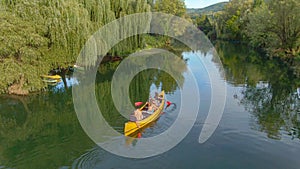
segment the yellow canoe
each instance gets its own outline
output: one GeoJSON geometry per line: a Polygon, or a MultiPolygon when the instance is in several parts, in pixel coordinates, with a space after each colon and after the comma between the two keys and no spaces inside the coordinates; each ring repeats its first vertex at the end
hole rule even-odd
{"type": "MultiPolygon", "coordinates": [[[[133,122],[134,121],[130,121],[126,123],[125,124],[124,131],[124,135],[127,136],[128,136],[136,132],[140,129],[141,129],[146,126],[150,123],[154,121],[160,117],[161,113],[164,108],[165,100],[165,92],[163,91],[158,95],[162,96],[162,101],[158,109],[154,113],[143,119],[139,121],[133,122]],[[136,123],[138,123],[139,124],[139,128],[138,128],[136,123]]],[[[145,104],[139,109],[141,110],[147,105],[145,104]]]]}
{"type": "Polygon", "coordinates": [[[125,140],[126,147],[127,146],[135,146],[136,142],[142,137],[142,133],[145,132],[143,131],[149,127],[156,125],[157,120],[156,120],[152,122],[151,122],[142,128],[141,128],[135,132],[131,134],[130,133],[130,137],[126,137],[125,140]]]}
{"type": "Polygon", "coordinates": [[[41,75],[42,78],[53,79],[61,79],[61,76],[57,75],[41,75]]]}
{"type": "Polygon", "coordinates": [[[61,81],[61,79],[49,79],[45,78],[41,80],[44,82],[49,83],[56,83],[61,81]]]}

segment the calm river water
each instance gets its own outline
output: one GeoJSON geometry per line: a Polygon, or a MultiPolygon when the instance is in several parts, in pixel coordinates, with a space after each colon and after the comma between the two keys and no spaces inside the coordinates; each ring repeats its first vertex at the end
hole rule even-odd
{"type": "MultiPolygon", "coordinates": [[[[299,169],[300,143],[300,97],[297,93],[297,87],[300,87],[299,79],[295,78],[289,70],[275,61],[264,60],[260,55],[240,45],[217,43],[215,46],[223,64],[224,72],[220,67],[213,52],[183,52],[181,57],[185,60],[187,66],[176,70],[180,80],[176,82],[173,78],[163,71],[152,69],[139,73],[132,81],[130,87],[130,97],[133,102],[147,99],[150,91],[164,89],[167,93],[167,99],[176,104],[167,109],[158,120],[141,132],[141,137],[151,137],[163,132],[171,126],[177,117],[181,104],[180,89],[183,85],[189,86],[185,71],[189,68],[193,69],[201,97],[200,108],[195,124],[187,136],[176,147],[158,156],[142,159],[136,159],[126,158],[114,155],[97,146],[87,135],[82,128],[77,118],[73,103],[71,85],[67,88],[62,85],[49,87],[49,92],[37,94],[27,97],[21,97],[4,95],[0,95],[0,168],[35,169],[55,168],[64,169],[70,168],[137,169],[190,169],[194,168],[213,169],[299,169]],[[218,104],[211,101],[211,83],[207,71],[200,62],[205,63],[209,69],[218,73],[221,81],[225,81],[227,86],[226,103],[222,118],[217,129],[210,139],[203,144],[198,143],[199,135],[204,123],[210,104],[218,104]]],[[[95,86],[96,96],[104,117],[114,129],[122,133],[124,124],[127,120],[117,112],[113,105],[110,88],[112,76],[119,63],[115,62],[100,66],[95,86]]],[[[126,140],[129,149],[139,143],[139,139],[126,140]]],[[[169,62],[176,65],[176,60],[169,62]]],[[[70,82],[76,78],[67,79],[70,82]]]]}

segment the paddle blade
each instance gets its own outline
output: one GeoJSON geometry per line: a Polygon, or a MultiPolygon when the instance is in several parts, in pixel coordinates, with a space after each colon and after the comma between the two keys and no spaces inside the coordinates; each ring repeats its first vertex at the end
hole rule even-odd
{"type": "Polygon", "coordinates": [[[165,102],[167,103],[167,107],[169,107],[172,103],[169,101],[165,102]]]}
{"type": "Polygon", "coordinates": [[[135,105],[137,107],[142,105],[144,103],[142,102],[136,102],[135,105]]]}

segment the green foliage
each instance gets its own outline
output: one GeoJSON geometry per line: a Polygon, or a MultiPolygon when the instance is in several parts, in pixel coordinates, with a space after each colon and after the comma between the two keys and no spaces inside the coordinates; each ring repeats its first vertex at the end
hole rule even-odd
{"type": "Polygon", "coordinates": [[[233,40],[249,40],[249,42],[252,46],[265,49],[270,56],[280,56],[284,58],[290,58],[298,55],[300,31],[300,15],[299,11],[300,3],[298,0],[272,0],[268,1],[258,0],[249,0],[245,1],[239,0],[231,0],[225,7],[224,11],[213,15],[213,20],[212,24],[218,37],[233,40]]]}
{"type": "MultiPolygon", "coordinates": [[[[3,71],[0,84],[0,93],[7,92],[8,87],[20,80],[20,75],[24,75],[25,81],[23,88],[29,88],[30,92],[42,89],[45,85],[40,81],[40,75],[45,74],[52,68],[59,66],[67,66],[75,62],[78,54],[88,38],[102,26],[114,20],[126,15],[139,12],[146,12],[150,11],[150,7],[145,0],[104,0],[100,1],[96,0],[71,0],[67,1],[61,0],[49,0],[33,1],[27,0],[23,1],[15,0],[2,0],[0,4],[0,42],[0,67],[3,71]]],[[[122,44],[118,45],[111,50],[111,54],[115,55],[143,47],[143,36],[135,36],[128,39],[122,44]]],[[[135,24],[139,24],[138,20],[135,24]]]]}
{"type": "MultiPolygon", "coordinates": [[[[207,11],[197,16],[192,14],[191,17],[195,19],[195,24],[203,29],[205,33],[211,37],[215,37],[216,35],[219,39],[236,40],[242,40],[245,36],[243,30],[246,26],[248,22],[248,18],[247,17],[254,7],[254,3],[253,0],[232,0],[231,2],[225,3],[216,4],[216,6],[223,10],[207,11]],[[209,22],[205,21],[207,17],[209,22]]],[[[215,8],[206,8],[213,10],[215,8]]]]}
{"type": "Polygon", "coordinates": [[[224,7],[224,11],[212,12],[208,12],[205,14],[200,16],[190,15],[194,19],[194,23],[211,39],[220,39],[239,42],[246,43],[255,48],[264,50],[268,56],[272,57],[276,56],[280,58],[295,70],[295,74],[300,74],[300,71],[298,59],[300,55],[300,15],[299,11],[300,5],[300,0],[271,0],[267,1],[261,0],[230,0],[224,7]]]}
{"type": "Polygon", "coordinates": [[[227,39],[238,40],[243,39],[244,35],[243,31],[246,26],[248,22],[248,18],[247,17],[249,13],[253,10],[253,0],[233,0],[228,3],[225,6],[224,12],[222,12],[219,16],[218,14],[217,22],[223,27],[217,27],[216,25],[217,30],[218,28],[221,29],[216,32],[219,32],[218,37],[226,37],[227,39]]]}
{"type": "Polygon", "coordinates": [[[151,48],[156,48],[161,47],[165,45],[164,38],[165,37],[157,35],[155,36],[147,35],[145,36],[146,48],[150,49],[151,48]]]}
{"type": "Polygon", "coordinates": [[[20,79],[20,75],[24,75],[26,83],[24,87],[28,90],[32,91],[38,88],[42,88],[46,86],[39,81],[38,82],[37,77],[39,77],[39,73],[43,72],[49,68],[43,61],[43,56],[42,52],[47,48],[47,38],[44,37],[38,34],[36,30],[32,27],[30,22],[22,20],[23,19],[17,17],[10,12],[0,12],[0,20],[2,21],[0,25],[0,67],[1,71],[0,82],[0,93],[7,92],[7,88],[8,86],[18,82],[20,79]]]}
{"type": "MultiPolygon", "coordinates": [[[[152,20],[152,25],[156,25],[155,27],[151,27],[155,29],[154,31],[167,33],[165,34],[171,33],[175,36],[179,36],[183,34],[186,30],[187,25],[182,22],[178,17],[191,21],[189,17],[186,14],[186,9],[185,4],[183,0],[155,0],[153,6],[153,11],[155,12],[159,12],[169,14],[171,15],[165,16],[161,15],[159,20],[152,20]],[[176,17],[168,17],[172,15],[176,17]],[[181,24],[181,26],[177,25],[181,24]]],[[[171,42],[170,38],[166,36],[162,36],[160,37],[156,36],[155,39],[159,39],[163,42],[163,46],[170,46],[171,42]]],[[[151,45],[152,42],[147,43],[151,45]]],[[[149,38],[151,40],[154,38],[149,38]]]]}
{"type": "Polygon", "coordinates": [[[272,21],[270,19],[271,15],[266,5],[262,5],[260,8],[256,8],[253,13],[249,15],[249,23],[247,27],[247,35],[249,36],[250,42],[253,46],[262,47],[269,47],[277,45],[276,38],[274,34],[270,34],[267,30],[271,30],[272,28],[271,23],[272,21]]]}
{"type": "Polygon", "coordinates": [[[255,10],[249,17],[250,21],[247,28],[247,33],[252,44],[261,47],[268,49],[271,54],[276,56],[289,57],[294,57],[299,54],[298,48],[300,47],[299,41],[300,37],[300,12],[299,14],[300,2],[297,0],[272,0],[268,2],[268,3],[257,8],[255,10]]]}
{"type": "Polygon", "coordinates": [[[204,32],[209,38],[213,38],[211,36],[213,29],[210,19],[208,15],[202,15],[202,16],[197,18],[196,21],[196,23],[195,23],[202,32],[203,30],[203,34],[204,32]]]}
{"type": "Polygon", "coordinates": [[[183,0],[156,0],[154,6],[154,10],[158,12],[162,12],[170,14],[181,17],[185,15],[186,13],[186,9],[185,4],[183,0]]]}

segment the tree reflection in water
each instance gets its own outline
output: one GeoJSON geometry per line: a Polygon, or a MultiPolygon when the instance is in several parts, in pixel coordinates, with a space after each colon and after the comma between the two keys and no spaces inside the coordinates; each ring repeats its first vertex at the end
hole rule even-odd
{"type": "Polygon", "coordinates": [[[260,131],[266,132],[268,137],[274,139],[281,139],[284,132],[287,132],[293,138],[300,138],[299,132],[300,128],[300,107],[299,100],[296,93],[299,82],[297,79],[286,66],[275,60],[266,60],[260,55],[242,46],[238,47],[232,44],[217,43],[216,48],[223,63],[226,74],[227,82],[235,86],[244,86],[241,93],[242,97],[240,103],[245,106],[245,109],[253,114],[256,124],[254,128],[260,131]]]}
{"type": "MultiPolygon", "coordinates": [[[[101,149],[97,148],[90,149],[95,146],[94,142],[86,135],[77,119],[72,100],[72,94],[71,90],[59,90],[46,93],[41,93],[27,97],[15,97],[3,95],[0,96],[0,168],[3,166],[11,168],[60,168],[63,166],[69,166],[73,164],[73,168],[88,167],[93,168],[97,162],[106,160],[111,157],[101,149]]],[[[300,85],[299,80],[292,75],[288,69],[275,61],[267,61],[248,49],[234,45],[220,43],[215,46],[224,66],[227,83],[236,87],[243,86],[239,96],[235,96],[239,101],[252,115],[255,121],[252,128],[267,133],[269,138],[277,139],[281,139],[288,133],[290,137],[299,139],[300,121],[299,117],[300,107],[300,100],[297,95],[297,89],[300,85]]],[[[152,69],[137,74],[130,85],[130,97],[133,104],[136,101],[143,101],[147,100],[151,86],[160,87],[171,93],[184,83],[183,74],[187,68],[183,67],[184,68],[176,70],[178,75],[181,79],[178,83],[165,72],[152,69]]],[[[115,62],[102,65],[99,67],[98,74],[96,81],[96,96],[104,116],[111,125],[118,131],[122,132],[124,123],[127,119],[117,113],[110,95],[111,78],[119,63],[115,62]]],[[[177,62],[169,60],[171,66],[177,62]]],[[[183,58],[179,56],[178,59],[183,58]]]]}
{"type": "MultiPolygon", "coordinates": [[[[166,60],[166,66],[170,69],[167,69],[171,71],[177,76],[173,78],[166,72],[159,69],[147,69],[142,71],[135,75],[130,83],[129,88],[129,97],[133,106],[136,101],[146,102],[148,99],[151,92],[151,88],[158,91],[163,90],[168,94],[172,93],[182,86],[184,82],[184,78],[183,74],[187,69],[186,65],[182,65],[178,63],[182,58],[180,51],[180,55],[172,60],[166,60]]],[[[112,88],[111,83],[114,71],[117,69],[119,63],[108,63],[110,64],[100,65],[99,70],[99,74],[97,75],[96,86],[96,94],[97,100],[103,116],[109,124],[113,128],[123,134],[124,123],[129,120],[120,114],[115,107],[112,97],[111,90],[112,88]]],[[[136,63],[134,59],[125,64],[129,68],[127,72],[120,72],[124,74],[120,76],[124,78],[123,81],[125,82],[128,75],[135,72],[134,68],[140,66],[139,63],[147,63],[147,59],[141,62],[137,62],[136,63]]],[[[127,107],[125,101],[118,98],[117,102],[119,102],[123,105],[121,109],[128,113],[128,117],[131,112],[133,112],[132,107],[127,107]]],[[[156,54],[152,57],[161,57],[156,60],[157,64],[166,58],[161,54],[156,54]]],[[[122,88],[122,84],[117,84],[120,85],[122,88]]]]}

